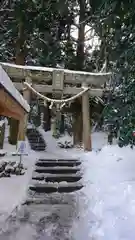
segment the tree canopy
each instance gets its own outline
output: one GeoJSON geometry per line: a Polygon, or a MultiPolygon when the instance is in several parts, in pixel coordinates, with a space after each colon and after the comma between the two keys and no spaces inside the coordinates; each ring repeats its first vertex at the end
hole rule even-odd
{"type": "Polygon", "coordinates": [[[119,134],[119,146],[130,144],[134,144],[132,133],[135,127],[135,85],[134,76],[135,56],[134,52],[135,48],[135,14],[134,9],[135,5],[135,1],[131,0],[125,0],[121,1],[117,0],[73,0],[75,1],[67,0],[49,0],[45,1],[41,0],[1,0],[0,19],[0,61],[16,62],[18,64],[38,65],[56,67],[65,67],[71,69],[93,71],[113,71],[113,77],[107,85],[111,91],[108,96],[104,113],[104,118],[105,122],[115,126],[119,134]]]}

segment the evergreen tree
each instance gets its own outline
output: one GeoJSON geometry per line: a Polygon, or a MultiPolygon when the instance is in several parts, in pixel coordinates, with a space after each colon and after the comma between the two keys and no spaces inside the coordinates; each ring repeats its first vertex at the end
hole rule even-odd
{"type": "Polygon", "coordinates": [[[119,145],[121,146],[130,144],[133,145],[135,141],[132,133],[135,128],[135,110],[134,105],[135,93],[135,84],[134,73],[135,61],[134,48],[135,50],[134,42],[135,36],[134,32],[135,28],[135,16],[134,11],[135,3],[133,0],[127,1],[122,1],[112,0],[101,3],[97,8],[96,1],[92,1],[92,4],[94,4],[94,12],[93,19],[94,27],[101,40],[101,43],[98,56],[100,61],[106,60],[107,64],[106,70],[110,70],[115,74],[112,78],[111,85],[111,91],[108,97],[107,105],[105,111],[105,122],[110,125],[110,131],[112,135],[119,135],[119,145]],[[114,129],[114,131],[111,130],[114,129]]]}

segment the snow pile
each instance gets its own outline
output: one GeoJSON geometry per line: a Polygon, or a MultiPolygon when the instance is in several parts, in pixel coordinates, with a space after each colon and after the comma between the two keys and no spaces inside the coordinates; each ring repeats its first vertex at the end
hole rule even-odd
{"type": "Polygon", "coordinates": [[[66,134],[62,136],[58,139],[57,138],[57,142],[65,143],[66,142],[71,142],[73,145],[73,137],[72,137],[67,134],[66,134]]]}
{"type": "Polygon", "coordinates": [[[24,168],[23,164],[21,162],[9,161],[11,162],[4,161],[0,163],[0,178],[5,177],[11,177],[11,175],[24,175],[26,170],[28,169],[24,168]]]}
{"type": "Polygon", "coordinates": [[[122,149],[117,146],[105,146],[98,152],[84,153],[77,155],[83,160],[84,180],[85,186],[82,191],[78,193],[78,197],[80,206],[78,220],[73,227],[73,233],[75,233],[75,239],[81,240],[82,239],[123,240],[135,240],[135,192],[135,150],[133,150],[129,147],[122,148],[122,149]],[[77,231],[77,229],[83,229],[83,231],[77,231]]]}
{"type": "MultiPolygon", "coordinates": [[[[26,193],[32,174],[34,167],[35,161],[37,160],[37,156],[34,155],[36,154],[31,152],[28,157],[24,156],[23,159],[23,161],[22,161],[25,168],[27,168],[27,170],[24,175],[19,176],[11,175],[11,177],[9,178],[0,178],[0,223],[1,223],[8,217],[15,207],[19,205],[25,198],[26,197],[26,193]]],[[[19,157],[17,156],[12,157],[14,156],[9,155],[0,160],[3,161],[8,161],[6,162],[12,161],[14,162],[15,161],[19,163],[19,157]]]]}
{"type": "Polygon", "coordinates": [[[57,145],[61,148],[66,148],[64,149],[73,148],[73,138],[66,134],[67,135],[65,135],[61,137],[57,140],[57,145]]]}
{"type": "Polygon", "coordinates": [[[5,156],[7,152],[5,150],[1,149],[0,150],[0,157],[1,157],[5,156]]]}

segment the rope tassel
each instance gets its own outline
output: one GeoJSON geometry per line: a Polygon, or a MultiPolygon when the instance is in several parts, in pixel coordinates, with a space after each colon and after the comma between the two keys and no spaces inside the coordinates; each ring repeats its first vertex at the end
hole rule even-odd
{"type": "Polygon", "coordinates": [[[67,103],[63,103],[60,107],[60,110],[62,110],[62,109],[66,104],[67,103]]]}
{"type": "Polygon", "coordinates": [[[45,99],[44,101],[44,105],[46,108],[47,104],[47,101],[45,99]]]}
{"type": "Polygon", "coordinates": [[[54,104],[52,101],[51,104],[49,107],[49,109],[53,109],[52,108],[54,104]]]}

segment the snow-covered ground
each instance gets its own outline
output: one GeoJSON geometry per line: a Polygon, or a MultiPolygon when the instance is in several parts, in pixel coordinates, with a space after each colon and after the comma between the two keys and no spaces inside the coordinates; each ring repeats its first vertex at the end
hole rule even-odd
{"type": "MultiPolygon", "coordinates": [[[[52,144],[51,135],[48,133],[43,133],[45,139],[51,141],[48,145],[49,151],[53,151],[60,155],[63,155],[81,158],[83,164],[84,180],[85,187],[78,194],[78,200],[80,205],[78,221],[74,221],[72,232],[77,240],[87,239],[100,240],[134,240],[135,238],[135,165],[135,150],[133,150],[129,147],[120,148],[116,145],[111,146],[107,144],[107,136],[102,133],[95,133],[92,135],[93,147],[93,151],[90,153],[85,153],[81,150],[77,150],[73,149],[69,150],[58,150],[57,146],[52,144]]],[[[65,141],[64,137],[61,141],[65,141]]]]}
{"type": "MultiPolygon", "coordinates": [[[[28,186],[33,170],[34,164],[36,160],[38,157],[35,152],[31,151],[28,143],[28,151],[29,155],[27,156],[23,156],[22,161],[24,165],[27,169],[25,174],[21,176],[12,175],[10,178],[0,178],[0,228],[4,222],[15,208],[17,206],[25,199],[26,193],[28,186]]],[[[5,161],[13,161],[17,162],[21,161],[19,156],[12,156],[12,153],[16,152],[16,146],[11,146],[13,145],[8,144],[8,127],[6,127],[5,139],[4,144],[4,149],[0,150],[1,154],[2,152],[6,152],[6,156],[2,157],[0,157],[0,162],[5,161]]]]}
{"type": "MultiPolygon", "coordinates": [[[[84,187],[81,191],[77,192],[78,205],[78,217],[76,221],[73,221],[71,232],[72,232],[73,239],[80,240],[84,239],[87,240],[91,239],[94,240],[135,240],[135,159],[135,150],[128,147],[120,148],[116,145],[111,146],[107,145],[107,136],[103,133],[95,133],[92,135],[93,151],[88,153],[80,149],[70,149],[66,150],[58,148],[56,140],[52,137],[50,132],[45,133],[41,128],[40,131],[44,137],[47,143],[47,148],[45,153],[34,153],[29,150],[29,156],[24,157],[24,163],[28,168],[28,170],[24,176],[19,176],[6,179],[0,179],[0,213],[8,213],[25,198],[26,192],[36,158],[41,156],[48,157],[64,157],[80,158],[82,162],[82,166],[84,187]]],[[[68,137],[63,137],[60,141],[65,141],[68,137]]],[[[5,139],[5,147],[9,148],[5,139]]],[[[13,159],[19,157],[12,157],[13,159]]],[[[1,215],[0,219],[2,219],[1,215]]]]}
{"type": "Polygon", "coordinates": [[[82,209],[79,220],[75,224],[78,229],[86,229],[82,231],[84,232],[72,231],[79,235],[77,235],[75,239],[87,239],[120,240],[131,240],[135,239],[135,192],[135,151],[127,147],[122,149],[116,146],[104,146],[100,152],[85,153],[80,156],[83,160],[84,176],[85,187],[83,190],[84,197],[80,209],[82,209]],[[85,201],[85,209],[83,206],[85,201]]]}

